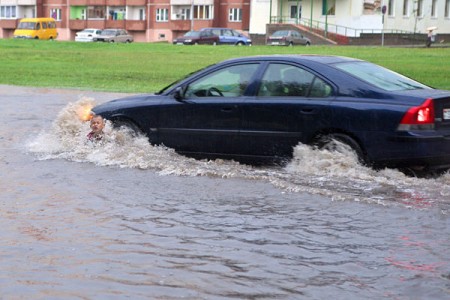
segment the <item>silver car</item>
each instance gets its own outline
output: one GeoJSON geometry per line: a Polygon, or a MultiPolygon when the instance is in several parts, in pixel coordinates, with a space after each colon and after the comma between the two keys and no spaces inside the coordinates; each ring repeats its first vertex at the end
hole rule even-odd
{"type": "Polygon", "coordinates": [[[134,41],[133,36],[129,34],[126,30],[122,29],[106,29],[102,31],[102,32],[99,36],[95,37],[94,40],[96,42],[108,42],[112,43],[117,42],[130,43],[134,41]]]}
{"type": "Polygon", "coordinates": [[[308,46],[312,44],[311,43],[310,39],[304,36],[299,32],[294,30],[280,30],[275,32],[271,35],[269,37],[267,40],[267,45],[280,45],[285,46],[304,45],[308,46]]]}

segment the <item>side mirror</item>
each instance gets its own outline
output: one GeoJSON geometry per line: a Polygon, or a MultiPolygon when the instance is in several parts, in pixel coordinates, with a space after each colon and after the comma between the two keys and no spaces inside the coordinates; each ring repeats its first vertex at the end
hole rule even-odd
{"type": "Polygon", "coordinates": [[[173,95],[175,100],[178,101],[182,101],[184,98],[184,88],[182,87],[177,87],[175,90],[173,95]]]}

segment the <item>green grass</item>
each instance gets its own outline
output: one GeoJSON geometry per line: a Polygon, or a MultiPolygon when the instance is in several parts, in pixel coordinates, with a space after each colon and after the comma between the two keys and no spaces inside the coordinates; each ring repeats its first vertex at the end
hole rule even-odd
{"type": "Polygon", "coordinates": [[[64,88],[74,88],[89,90],[140,93],[156,91],[189,73],[208,65],[233,57],[269,54],[319,54],[348,56],[366,60],[386,67],[431,86],[438,88],[450,90],[450,81],[447,76],[450,72],[450,48],[403,48],[364,46],[332,46],[288,47],[255,46],[249,47],[217,46],[177,46],[165,43],[136,43],[128,44],[82,43],[55,41],[0,39],[0,84],[26,86],[64,88]]]}

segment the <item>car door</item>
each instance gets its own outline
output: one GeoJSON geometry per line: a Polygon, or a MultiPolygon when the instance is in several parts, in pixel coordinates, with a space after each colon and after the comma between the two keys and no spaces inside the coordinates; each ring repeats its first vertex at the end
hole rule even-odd
{"type": "Polygon", "coordinates": [[[232,31],[229,29],[223,29],[222,28],[220,37],[221,43],[230,45],[235,43],[235,38],[232,31]]]}
{"type": "Polygon", "coordinates": [[[183,99],[160,107],[159,120],[159,141],[165,145],[176,149],[184,153],[204,153],[228,155],[239,153],[239,136],[241,113],[241,108],[244,98],[243,93],[247,87],[246,82],[250,81],[253,74],[260,64],[254,63],[252,64],[235,64],[210,71],[186,83],[181,87],[183,99]]]}
{"type": "Polygon", "coordinates": [[[199,44],[212,44],[214,43],[216,39],[214,35],[209,31],[201,31],[200,34],[199,44]]]}
{"type": "Polygon", "coordinates": [[[242,121],[240,137],[240,144],[244,146],[242,154],[262,156],[290,156],[294,148],[299,142],[308,143],[313,134],[327,127],[331,119],[331,111],[329,107],[333,92],[331,85],[311,72],[296,65],[273,62],[268,64],[261,78],[255,97],[248,98],[242,106],[242,121]]]}

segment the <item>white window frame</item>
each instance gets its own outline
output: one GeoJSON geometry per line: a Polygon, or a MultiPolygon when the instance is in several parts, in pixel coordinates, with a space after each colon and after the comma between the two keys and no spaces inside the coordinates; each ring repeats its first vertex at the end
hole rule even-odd
{"type": "Polygon", "coordinates": [[[446,18],[450,18],[450,0],[446,0],[445,3],[445,8],[444,17],[446,18]]]}
{"type": "Polygon", "coordinates": [[[169,9],[167,8],[157,8],[156,11],[156,22],[168,22],[169,20],[169,9]]]}
{"type": "Polygon", "coordinates": [[[417,7],[415,8],[416,10],[416,16],[419,17],[423,17],[424,12],[423,11],[423,0],[417,0],[417,7]]]}
{"type": "Polygon", "coordinates": [[[213,11],[213,5],[194,5],[193,8],[193,18],[196,20],[210,20],[214,18],[213,11]]]}
{"type": "Polygon", "coordinates": [[[51,9],[50,10],[50,16],[56,20],[57,21],[61,21],[62,19],[62,10],[59,8],[53,8],[51,9]],[[56,15],[56,17],[54,17],[54,12],[56,15]]]}
{"type": "Polygon", "coordinates": [[[437,18],[437,2],[439,1],[435,0],[432,0],[431,13],[431,17],[433,18],[437,18]]]}
{"type": "Polygon", "coordinates": [[[13,5],[4,5],[0,6],[0,19],[17,19],[17,6],[13,5]]]}
{"type": "Polygon", "coordinates": [[[388,16],[395,16],[395,0],[388,0],[387,12],[388,16]]]}
{"type": "Polygon", "coordinates": [[[405,17],[409,17],[410,13],[409,11],[410,1],[408,0],[403,0],[402,16],[405,17]]]}
{"type": "Polygon", "coordinates": [[[229,21],[232,22],[242,22],[242,8],[230,8],[229,11],[229,21]]]}

